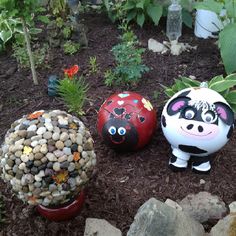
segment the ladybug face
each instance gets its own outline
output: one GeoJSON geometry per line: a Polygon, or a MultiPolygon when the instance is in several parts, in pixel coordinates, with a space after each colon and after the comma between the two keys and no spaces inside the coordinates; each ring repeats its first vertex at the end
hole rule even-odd
{"type": "Polygon", "coordinates": [[[102,131],[102,135],[106,143],[113,148],[119,149],[122,150],[127,150],[131,148],[129,147],[134,147],[138,142],[138,134],[136,129],[131,123],[126,120],[115,118],[108,120],[103,127],[102,131]]]}

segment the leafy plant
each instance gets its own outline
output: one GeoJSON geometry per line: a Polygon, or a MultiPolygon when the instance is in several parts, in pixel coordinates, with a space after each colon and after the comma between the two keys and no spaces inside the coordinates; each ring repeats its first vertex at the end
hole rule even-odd
{"type": "Polygon", "coordinates": [[[219,44],[218,44],[223,62],[225,69],[227,74],[229,74],[236,71],[236,60],[231,59],[236,57],[236,33],[235,35],[236,29],[236,4],[235,0],[221,0],[217,1],[213,0],[205,0],[201,2],[196,2],[194,6],[196,9],[200,9],[209,10],[215,12],[222,21],[222,22],[226,22],[228,24],[220,31],[219,38],[219,44]],[[225,14],[222,15],[222,11],[225,11],[225,14]]]}
{"type": "MultiPolygon", "coordinates": [[[[137,0],[129,0],[125,1],[123,0],[119,1],[113,0],[103,0],[103,6],[112,22],[118,21],[123,22],[129,22],[133,21],[142,27],[146,21],[150,21],[157,25],[158,25],[160,18],[167,15],[167,8],[171,1],[144,0],[139,1],[137,0]]],[[[181,0],[181,4],[183,8],[182,13],[182,17],[183,21],[188,27],[192,28],[192,1],[186,0],[181,0]]]]}
{"type": "Polygon", "coordinates": [[[89,57],[89,64],[90,70],[89,68],[90,72],[90,73],[95,74],[97,73],[99,69],[98,68],[97,60],[96,56],[92,57],[89,57]]]}
{"type": "Polygon", "coordinates": [[[153,0],[143,0],[139,1],[135,0],[130,0],[126,2],[124,6],[124,11],[126,11],[126,18],[128,22],[132,20],[136,21],[137,24],[142,27],[145,21],[149,19],[150,20],[157,26],[162,15],[163,9],[163,5],[160,4],[153,0]]]}
{"type": "Polygon", "coordinates": [[[2,37],[4,34],[4,30],[7,30],[4,37],[1,38],[5,39],[3,41],[9,40],[12,36],[14,32],[24,33],[25,40],[27,51],[29,57],[31,68],[33,80],[34,84],[38,85],[37,75],[36,75],[34,59],[32,53],[30,42],[30,33],[38,33],[39,29],[34,28],[34,19],[35,14],[44,11],[39,5],[38,1],[32,0],[26,0],[22,1],[14,0],[0,0],[0,8],[1,16],[3,24],[0,25],[0,30],[2,33],[2,37]]]}
{"type": "MultiPolygon", "coordinates": [[[[14,44],[13,45],[13,55],[16,59],[21,68],[30,68],[30,64],[29,57],[26,50],[25,45],[24,45],[16,43],[14,44]]],[[[42,47],[38,47],[32,51],[32,53],[35,63],[35,68],[44,67],[48,67],[48,65],[44,63],[47,56],[48,49],[48,45],[46,44],[45,43],[42,47]]]]}
{"type": "Polygon", "coordinates": [[[109,86],[113,84],[113,83],[117,85],[124,84],[134,84],[138,82],[141,78],[143,73],[149,71],[149,69],[146,65],[142,64],[142,55],[145,49],[137,47],[139,42],[138,42],[137,38],[132,31],[125,31],[121,37],[121,43],[117,45],[112,48],[112,52],[115,58],[116,63],[116,67],[112,70],[105,73],[105,84],[109,86]]]}
{"type": "Polygon", "coordinates": [[[83,106],[86,99],[86,93],[88,90],[88,84],[86,84],[84,79],[82,77],[78,78],[75,76],[80,68],[76,65],[68,69],[64,70],[65,74],[65,78],[64,79],[59,81],[59,86],[58,84],[57,90],[59,94],[62,98],[68,107],[69,108],[69,112],[74,112],[78,115],[82,115],[84,114],[83,110],[83,106]]]}
{"type": "MultiPolygon", "coordinates": [[[[236,86],[236,74],[231,74],[225,77],[225,78],[221,75],[213,77],[208,83],[205,82],[208,88],[214,90],[222,95],[230,105],[234,112],[236,112],[236,89],[233,87],[236,86]]],[[[165,86],[161,85],[164,89],[165,94],[169,97],[171,97],[178,92],[183,89],[190,87],[200,87],[201,85],[200,81],[193,80],[187,77],[180,77],[179,79],[175,80],[175,83],[170,87],[165,86]]]]}
{"type": "Polygon", "coordinates": [[[49,7],[52,11],[53,14],[57,16],[59,16],[63,18],[66,16],[67,7],[66,2],[65,0],[49,0],[49,7]]]}
{"type": "Polygon", "coordinates": [[[78,52],[80,48],[80,44],[78,43],[76,43],[70,40],[69,40],[65,42],[63,46],[64,53],[67,54],[73,55],[74,54],[78,52]]]}

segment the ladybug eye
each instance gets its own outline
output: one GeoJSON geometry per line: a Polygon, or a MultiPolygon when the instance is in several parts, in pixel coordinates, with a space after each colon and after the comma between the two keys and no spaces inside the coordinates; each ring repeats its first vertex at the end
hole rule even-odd
{"type": "Polygon", "coordinates": [[[118,130],[118,134],[121,135],[125,135],[126,133],[126,129],[124,127],[120,127],[118,130]]]}
{"type": "Polygon", "coordinates": [[[108,130],[108,131],[111,135],[115,135],[116,133],[116,128],[113,126],[111,126],[108,130]]]}

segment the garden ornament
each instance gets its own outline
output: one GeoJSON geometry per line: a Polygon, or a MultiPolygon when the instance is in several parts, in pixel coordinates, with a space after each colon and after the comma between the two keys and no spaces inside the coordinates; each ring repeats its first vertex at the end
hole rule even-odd
{"type": "Polygon", "coordinates": [[[87,183],[96,163],[96,156],[93,149],[93,141],[89,131],[79,119],[63,111],[57,110],[48,111],[40,110],[24,116],[12,124],[5,137],[5,140],[0,149],[0,153],[2,176],[3,180],[10,183],[18,198],[31,205],[36,205],[39,212],[50,220],[57,221],[67,220],[77,215],[83,204],[85,198],[83,187],[87,183]]]}
{"type": "Polygon", "coordinates": [[[55,75],[51,75],[50,77],[49,75],[48,84],[48,95],[54,97],[52,96],[56,96],[58,95],[57,92],[57,87],[59,83],[58,77],[55,75]]]}
{"type": "Polygon", "coordinates": [[[147,144],[150,140],[155,130],[156,126],[156,112],[149,101],[139,94],[132,92],[123,92],[114,94],[107,99],[106,100],[101,107],[98,113],[98,120],[97,125],[98,131],[101,136],[106,144],[111,147],[115,149],[120,151],[129,150],[135,150],[141,148],[147,144]]]}
{"type": "Polygon", "coordinates": [[[171,97],[164,107],[161,120],[161,124],[163,132],[168,141],[171,145],[172,151],[172,155],[169,161],[170,167],[175,171],[183,170],[187,168],[188,162],[191,156],[192,164],[192,170],[199,173],[207,173],[210,171],[211,167],[209,156],[213,153],[221,149],[228,141],[232,133],[234,125],[234,115],[233,111],[228,103],[221,94],[211,89],[207,88],[206,83],[202,83],[200,87],[187,88],[180,91],[171,97]]]}

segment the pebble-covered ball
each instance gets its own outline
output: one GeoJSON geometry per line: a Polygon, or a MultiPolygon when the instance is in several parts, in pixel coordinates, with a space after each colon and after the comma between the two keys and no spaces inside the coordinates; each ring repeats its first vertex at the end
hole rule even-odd
{"type": "Polygon", "coordinates": [[[45,206],[54,206],[65,203],[78,195],[84,185],[88,181],[96,162],[96,157],[93,146],[93,140],[88,130],[82,122],[77,118],[59,110],[47,111],[41,110],[25,116],[13,123],[6,134],[4,143],[2,145],[0,150],[2,177],[6,182],[9,182],[19,198],[32,205],[41,204],[45,206]]]}
{"type": "Polygon", "coordinates": [[[104,140],[107,145],[119,151],[134,150],[141,148],[147,144],[150,140],[155,130],[157,121],[156,112],[153,107],[149,100],[137,93],[126,91],[127,92],[118,93],[114,94],[108,98],[106,100],[102,105],[98,113],[98,118],[97,125],[98,131],[101,136],[104,140]]]}

